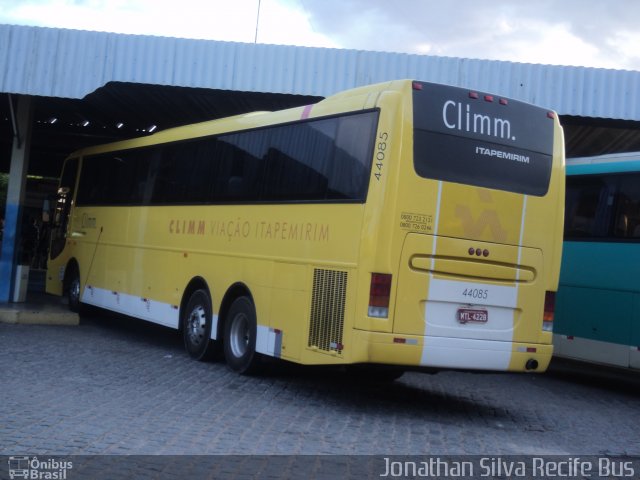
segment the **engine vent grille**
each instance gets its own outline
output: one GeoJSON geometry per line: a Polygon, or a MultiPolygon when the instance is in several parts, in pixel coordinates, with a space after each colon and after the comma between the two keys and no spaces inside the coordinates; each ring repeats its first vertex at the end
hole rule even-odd
{"type": "Polygon", "coordinates": [[[347,272],[321,269],[314,270],[308,346],[317,348],[321,350],[341,353],[343,346],[342,342],[343,338],[344,317],[347,281],[347,272]]]}

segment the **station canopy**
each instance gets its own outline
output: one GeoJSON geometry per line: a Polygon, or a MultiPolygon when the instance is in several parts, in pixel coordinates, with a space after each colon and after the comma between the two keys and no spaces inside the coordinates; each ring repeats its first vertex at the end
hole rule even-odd
{"type": "MultiPolygon", "coordinates": [[[[81,99],[35,97],[34,117],[29,170],[30,175],[55,177],[59,175],[64,158],[75,150],[88,146],[147,135],[169,128],[254,111],[272,111],[318,102],[322,97],[285,94],[232,91],[129,83],[111,82],[81,99]]],[[[0,171],[8,172],[13,132],[10,101],[15,111],[16,97],[4,93],[0,106],[0,171]]]]}
{"type": "Polygon", "coordinates": [[[8,172],[14,133],[12,109],[16,108],[18,94],[35,97],[29,174],[56,177],[66,156],[78,148],[149,134],[171,127],[254,111],[276,110],[313,103],[337,91],[403,77],[476,89],[544,106],[557,111],[564,129],[567,157],[640,151],[640,72],[574,67],[352,50],[225,42],[8,25],[0,25],[0,121],[0,171],[8,172]]]}

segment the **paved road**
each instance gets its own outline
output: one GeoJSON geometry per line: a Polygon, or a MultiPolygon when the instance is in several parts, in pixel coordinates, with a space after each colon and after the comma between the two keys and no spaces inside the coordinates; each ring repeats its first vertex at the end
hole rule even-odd
{"type": "Polygon", "coordinates": [[[560,369],[545,375],[480,374],[449,372],[434,375],[411,373],[388,385],[359,385],[333,370],[281,366],[262,377],[243,377],[229,372],[223,363],[199,363],[188,358],[176,332],[142,322],[107,315],[84,318],[78,327],[11,325],[0,325],[0,455],[153,454],[491,454],[640,455],[640,385],[633,377],[583,376],[574,369],[560,369]]]}

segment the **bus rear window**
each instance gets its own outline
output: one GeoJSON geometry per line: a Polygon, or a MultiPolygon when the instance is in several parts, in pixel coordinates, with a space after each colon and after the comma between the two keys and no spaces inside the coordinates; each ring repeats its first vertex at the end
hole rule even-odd
{"type": "Polygon", "coordinates": [[[414,136],[414,168],[421,177],[539,196],[544,196],[548,190],[552,164],[554,121],[547,114],[547,110],[524,103],[455,87],[425,83],[418,83],[419,88],[413,90],[414,136]]]}

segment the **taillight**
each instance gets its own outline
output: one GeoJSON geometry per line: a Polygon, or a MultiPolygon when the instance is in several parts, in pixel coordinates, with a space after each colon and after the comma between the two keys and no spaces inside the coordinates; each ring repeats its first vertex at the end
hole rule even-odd
{"type": "Polygon", "coordinates": [[[543,331],[553,332],[553,326],[555,307],[556,292],[546,291],[545,298],[544,310],[543,319],[543,331]]]}
{"type": "Polygon", "coordinates": [[[371,273],[370,296],[368,310],[369,317],[388,318],[392,278],[392,274],[371,273]]]}

